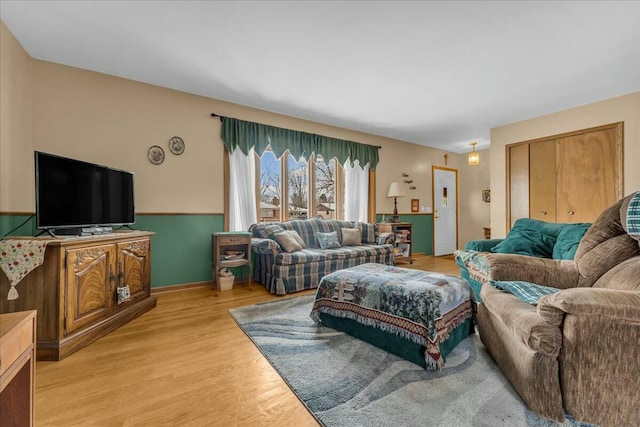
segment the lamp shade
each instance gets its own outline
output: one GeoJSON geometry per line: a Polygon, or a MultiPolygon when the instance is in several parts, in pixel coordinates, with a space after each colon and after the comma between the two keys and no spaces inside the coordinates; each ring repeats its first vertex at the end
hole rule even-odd
{"type": "Polygon", "coordinates": [[[469,153],[468,158],[468,164],[471,165],[479,165],[480,163],[480,157],[479,153],[475,151],[475,145],[478,143],[474,142],[472,144],[471,142],[472,148],[472,152],[469,153]]]}
{"type": "Polygon", "coordinates": [[[388,198],[395,197],[403,197],[406,195],[405,194],[400,183],[394,182],[392,183],[391,183],[389,187],[387,196],[388,198]]]}

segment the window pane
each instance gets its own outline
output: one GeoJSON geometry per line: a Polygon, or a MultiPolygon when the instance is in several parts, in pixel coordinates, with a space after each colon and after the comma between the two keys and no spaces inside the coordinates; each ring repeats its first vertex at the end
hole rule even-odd
{"type": "Polygon", "coordinates": [[[260,199],[259,222],[277,221],[281,220],[281,171],[280,160],[276,159],[272,151],[268,149],[263,154],[260,160],[260,199]]]}
{"type": "Polygon", "coordinates": [[[335,193],[336,189],[335,172],[336,158],[331,159],[327,164],[321,156],[317,156],[315,166],[315,197],[316,213],[326,219],[336,219],[336,202],[335,193]]]}
{"type": "Polygon", "coordinates": [[[308,164],[306,160],[302,159],[298,160],[294,159],[292,155],[289,155],[288,162],[288,184],[289,206],[289,219],[300,219],[307,218],[308,210],[308,164]]]}

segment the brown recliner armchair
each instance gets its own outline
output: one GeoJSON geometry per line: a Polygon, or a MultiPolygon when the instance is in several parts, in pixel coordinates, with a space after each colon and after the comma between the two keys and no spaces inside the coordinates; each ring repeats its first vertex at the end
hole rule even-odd
{"type": "Polygon", "coordinates": [[[632,195],[620,201],[601,214],[582,239],[573,261],[544,259],[512,254],[484,254],[487,268],[482,276],[477,272],[475,278],[483,282],[481,296],[483,303],[478,305],[477,320],[481,340],[528,406],[542,416],[559,421],[563,421],[565,411],[577,420],[605,426],[640,426],[640,278],[640,236],[628,234],[626,227],[626,212],[632,195]],[[515,296],[489,285],[490,280],[524,281],[561,289],[558,293],[541,297],[537,305],[526,304],[515,296]]]}

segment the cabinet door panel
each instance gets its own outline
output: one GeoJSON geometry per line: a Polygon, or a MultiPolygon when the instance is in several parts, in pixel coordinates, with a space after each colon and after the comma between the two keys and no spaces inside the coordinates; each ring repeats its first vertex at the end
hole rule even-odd
{"type": "Polygon", "coordinates": [[[150,249],[148,240],[132,241],[118,244],[118,264],[119,286],[129,286],[131,297],[130,303],[144,298],[149,295],[150,277],[150,249]]]}
{"type": "Polygon", "coordinates": [[[66,306],[65,327],[67,334],[108,316],[113,309],[114,302],[113,285],[114,280],[113,271],[115,256],[115,245],[106,245],[104,246],[94,246],[89,248],[71,249],[67,250],[66,306]]]}
{"type": "Polygon", "coordinates": [[[618,197],[616,189],[616,168],[611,166],[616,165],[616,148],[615,144],[616,130],[612,128],[563,138],[558,140],[557,149],[557,214],[558,222],[593,222],[600,214],[604,210],[617,201],[618,197]]]}

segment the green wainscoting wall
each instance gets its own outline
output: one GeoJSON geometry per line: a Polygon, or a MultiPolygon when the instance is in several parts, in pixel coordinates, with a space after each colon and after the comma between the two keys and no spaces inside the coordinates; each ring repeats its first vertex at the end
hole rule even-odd
{"type": "MultiPolygon", "coordinates": [[[[156,232],[152,239],[152,252],[151,279],[153,288],[165,286],[211,281],[211,233],[217,231],[223,231],[224,218],[223,214],[137,214],[134,229],[156,232]]],[[[0,237],[4,235],[26,220],[30,215],[1,214],[0,219],[0,237]]],[[[11,233],[11,236],[32,236],[37,234],[34,217],[23,226],[11,233]]]]}
{"type": "MultiPolygon", "coordinates": [[[[221,214],[137,214],[134,229],[155,232],[152,241],[152,264],[151,268],[153,288],[166,286],[211,281],[211,232],[223,231],[225,217],[221,214]]],[[[419,252],[432,256],[433,230],[433,216],[429,214],[412,214],[410,215],[399,215],[399,221],[412,223],[412,240],[414,254],[419,252]]],[[[0,237],[4,235],[30,218],[30,214],[0,214],[0,237]]],[[[32,236],[36,233],[35,216],[10,235],[14,236],[32,236]]],[[[240,271],[236,271],[236,277],[239,278],[240,271]]],[[[382,219],[380,213],[376,220],[382,219]]]]}
{"type": "MultiPolygon", "coordinates": [[[[413,246],[412,251],[414,253],[422,253],[429,256],[433,254],[433,214],[415,214],[405,215],[399,214],[399,222],[407,222],[412,224],[412,242],[413,246]]],[[[382,214],[376,214],[377,222],[381,221],[382,214]]],[[[388,220],[390,216],[389,214],[385,214],[388,220]]]]}
{"type": "Polygon", "coordinates": [[[152,287],[158,287],[207,281],[211,281],[211,232],[223,231],[224,225],[224,216],[220,214],[193,214],[151,215],[137,214],[135,228],[156,233],[152,239],[152,287]]]}

